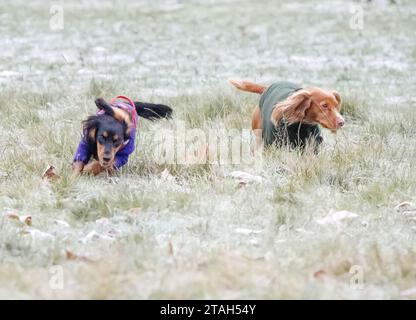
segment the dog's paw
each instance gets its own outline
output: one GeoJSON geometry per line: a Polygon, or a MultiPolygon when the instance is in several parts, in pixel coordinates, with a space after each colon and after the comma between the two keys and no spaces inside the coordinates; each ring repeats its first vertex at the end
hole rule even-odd
{"type": "Polygon", "coordinates": [[[84,166],[83,172],[84,174],[97,175],[103,171],[103,168],[99,162],[95,160],[93,160],[93,161],[84,166]]]}

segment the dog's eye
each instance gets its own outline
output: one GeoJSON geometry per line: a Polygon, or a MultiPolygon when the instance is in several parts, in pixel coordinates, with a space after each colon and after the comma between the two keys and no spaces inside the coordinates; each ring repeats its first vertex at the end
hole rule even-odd
{"type": "Polygon", "coordinates": [[[117,147],[121,145],[121,141],[120,140],[116,140],[114,141],[113,142],[115,147],[117,147]]]}
{"type": "Polygon", "coordinates": [[[328,107],[329,106],[325,103],[321,105],[323,109],[327,109],[328,107]]]}
{"type": "Polygon", "coordinates": [[[98,139],[97,139],[100,144],[104,144],[105,142],[105,138],[103,136],[99,136],[98,139]]]}

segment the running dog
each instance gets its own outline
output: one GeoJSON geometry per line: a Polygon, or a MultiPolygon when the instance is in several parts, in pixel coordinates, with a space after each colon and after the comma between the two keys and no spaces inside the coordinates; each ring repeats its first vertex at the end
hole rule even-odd
{"type": "Polygon", "coordinates": [[[256,93],[261,95],[259,104],[255,109],[252,116],[252,128],[255,133],[258,147],[263,142],[265,147],[273,145],[304,149],[308,143],[314,144],[316,153],[323,140],[321,133],[320,126],[335,132],[345,124],[345,120],[340,113],[340,108],[341,98],[338,92],[315,87],[302,88],[302,87],[289,82],[277,82],[269,86],[261,85],[247,81],[236,79],[229,79],[230,83],[240,90],[256,93]]]}
{"type": "Polygon", "coordinates": [[[83,123],[83,136],[77,148],[73,161],[73,170],[76,175],[82,173],[96,175],[104,171],[111,174],[118,170],[128,162],[128,158],[135,148],[135,141],[137,126],[137,117],[139,116],[152,121],[158,119],[171,117],[173,110],[167,105],[138,102],[133,102],[131,99],[124,96],[118,96],[109,103],[101,98],[96,99],[95,103],[99,110],[96,115],[88,117],[83,123]],[[91,157],[94,159],[90,162],[91,157]]]}

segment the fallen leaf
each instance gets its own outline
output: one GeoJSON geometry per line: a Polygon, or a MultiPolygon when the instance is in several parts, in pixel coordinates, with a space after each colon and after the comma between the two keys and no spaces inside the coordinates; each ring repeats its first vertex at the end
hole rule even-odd
{"type": "Polygon", "coordinates": [[[28,215],[24,216],[21,216],[20,219],[21,223],[23,223],[29,226],[33,225],[32,224],[32,216],[28,215]]]}
{"type": "Polygon", "coordinates": [[[80,256],[75,254],[72,252],[66,249],[65,254],[67,260],[78,261],[88,262],[92,262],[94,261],[84,256],[80,256]]]}
{"type": "Polygon", "coordinates": [[[8,218],[19,221],[20,223],[24,225],[31,226],[32,224],[32,216],[28,215],[20,216],[16,214],[12,213],[8,214],[8,218]]]}
{"type": "Polygon", "coordinates": [[[323,278],[326,276],[327,276],[327,272],[324,270],[319,270],[315,272],[314,271],[313,277],[314,275],[314,278],[322,279],[323,278]]]}
{"type": "Polygon", "coordinates": [[[405,201],[401,203],[395,207],[396,212],[397,212],[408,218],[414,220],[415,217],[416,219],[416,206],[414,203],[405,201]]]}
{"type": "Polygon", "coordinates": [[[246,186],[248,184],[246,182],[242,181],[240,181],[237,186],[238,188],[242,188],[246,186]]]}
{"type": "Polygon", "coordinates": [[[47,169],[46,169],[42,175],[42,178],[45,179],[46,179],[52,182],[55,181],[60,178],[60,176],[56,174],[55,169],[56,168],[52,165],[48,165],[47,169]]]}
{"type": "Polygon", "coordinates": [[[416,210],[416,206],[411,202],[409,202],[405,201],[397,205],[395,208],[396,211],[401,212],[411,210],[416,210]]]}

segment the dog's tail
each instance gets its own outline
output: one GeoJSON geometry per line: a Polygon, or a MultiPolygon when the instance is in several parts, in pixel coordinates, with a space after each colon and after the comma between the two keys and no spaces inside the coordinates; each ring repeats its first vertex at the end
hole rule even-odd
{"type": "Polygon", "coordinates": [[[267,86],[261,85],[247,81],[239,79],[228,79],[229,82],[233,85],[240,90],[245,91],[261,94],[267,89],[267,86]]]}
{"type": "Polygon", "coordinates": [[[173,111],[171,107],[161,104],[157,104],[141,102],[136,101],[134,102],[137,113],[139,116],[152,121],[157,119],[166,118],[166,119],[171,118],[173,111]]]}

